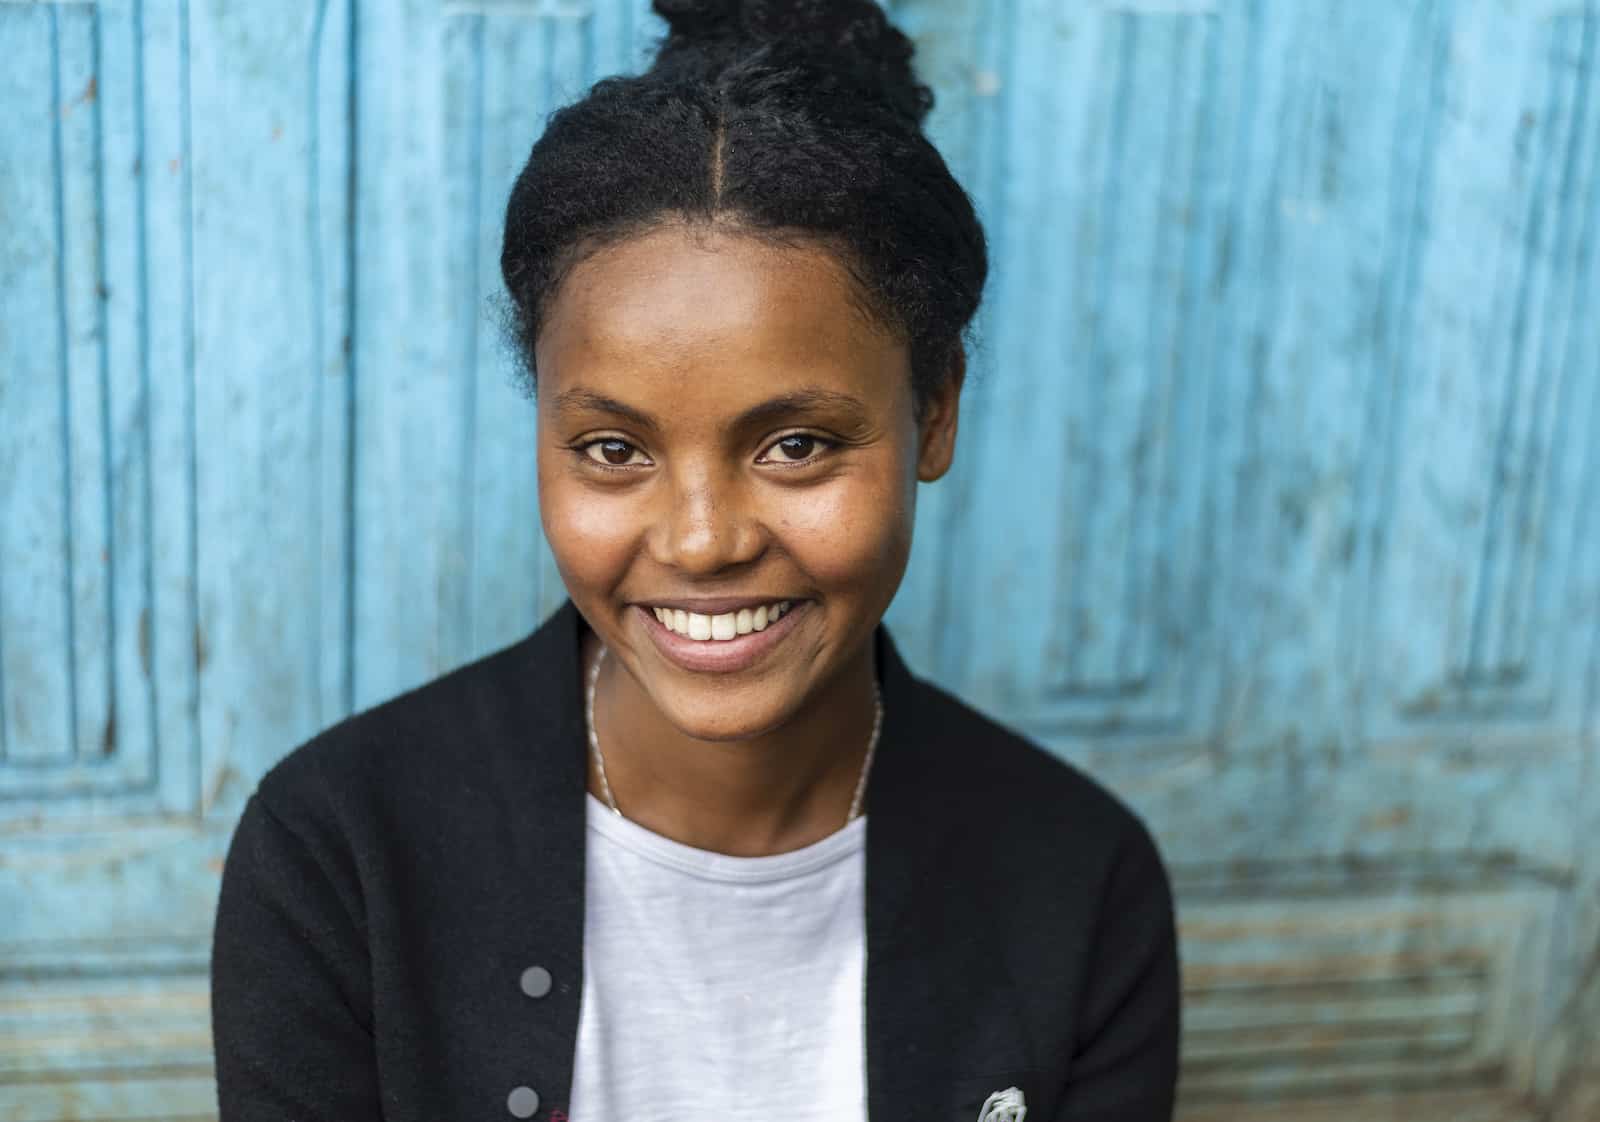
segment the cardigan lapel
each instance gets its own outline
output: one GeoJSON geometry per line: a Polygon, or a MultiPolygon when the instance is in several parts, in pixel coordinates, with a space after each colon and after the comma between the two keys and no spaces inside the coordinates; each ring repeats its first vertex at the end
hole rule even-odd
{"type": "Polygon", "coordinates": [[[542,965],[552,973],[552,991],[539,1002],[538,1014],[521,1022],[512,1048],[523,1059],[508,1070],[527,1070],[527,1057],[537,1057],[537,1069],[527,1072],[551,1112],[539,1111],[540,1119],[567,1112],[570,1101],[582,991],[584,923],[587,761],[579,666],[581,617],[569,599],[531,635],[510,649],[498,690],[514,699],[492,746],[493,779],[516,812],[510,815],[510,898],[519,910],[517,944],[506,953],[512,961],[542,965]]]}
{"type": "MultiPolygon", "coordinates": [[[[972,1122],[987,1094],[1013,1085],[1023,1090],[1031,1109],[1047,1106],[1020,1025],[1013,1014],[1015,986],[1002,951],[1003,916],[992,915],[992,877],[973,838],[973,809],[963,803],[962,781],[977,749],[950,723],[948,701],[910,673],[882,626],[875,637],[885,715],[867,794],[866,887],[866,1060],[869,1115],[873,1122],[972,1122]]],[[[569,599],[534,633],[508,651],[501,688],[511,697],[493,758],[496,779],[525,811],[511,823],[515,874],[541,904],[527,916],[530,955],[547,965],[555,979],[548,1014],[527,1030],[526,1054],[539,1056],[545,1101],[564,1110],[570,1099],[582,989],[586,823],[587,753],[579,670],[580,615],[569,599]]]]}
{"type": "Polygon", "coordinates": [[[987,1095],[1013,1085],[1023,1092],[1033,1117],[1050,1116],[1035,1057],[1030,1056],[1008,952],[1005,902],[983,844],[989,807],[972,804],[974,770],[983,765],[982,742],[968,713],[910,673],[884,628],[878,629],[877,648],[885,717],[867,798],[866,887],[866,1050],[869,1115],[873,1122],[974,1122],[987,1095]]]}

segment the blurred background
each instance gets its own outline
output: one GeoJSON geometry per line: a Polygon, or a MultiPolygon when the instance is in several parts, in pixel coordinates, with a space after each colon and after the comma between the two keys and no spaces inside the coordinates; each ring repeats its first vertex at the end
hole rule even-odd
{"type": "MultiPolygon", "coordinates": [[[[1160,838],[1178,890],[1186,999],[1182,1119],[1594,1120],[1600,1108],[1600,0],[901,0],[893,5],[940,100],[930,127],[987,223],[995,257],[953,476],[923,492],[914,563],[889,619],[915,667],[1096,774],[1137,808],[1160,838]]],[[[514,388],[494,309],[503,200],[547,114],[603,75],[640,68],[661,27],[641,0],[0,0],[0,1008],[0,1122],[212,1119],[206,958],[221,856],[245,796],[271,763],[327,723],[525,635],[564,595],[538,533],[532,407],[514,388]]]]}

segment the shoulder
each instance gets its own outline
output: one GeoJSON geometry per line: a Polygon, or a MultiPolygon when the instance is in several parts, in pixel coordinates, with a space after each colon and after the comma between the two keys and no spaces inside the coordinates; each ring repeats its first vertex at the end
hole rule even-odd
{"type": "MultiPolygon", "coordinates": [[[[920,862],[939,871],[919,881],[929,893],[954,896],[960,908],[937,907],[941,923],[989,924],[1001,916],[1004,935],[988,952],[1014,975],[1036,983],[1041,1023],[1068,1015],[1063,1010],[1082,1009],[1086,1018],[1100,1019],[1139,978],[1161,991],[1160,1008],[1170,1010],[1175,999],[1175,911],[1171,879],[1153,834],[1132,805],[1087,771],[933,684],[913,679],[903,698],[909,767],[901,766],[901,782],[920,793],[915,811],[898,802],[895,810],[915,820],[914,828],[896,835],[896,842],[916,847],[920,862]],[[1079,997],[1077,1003],[1061,1001],[1063,984],[1079,997]]],[[[1081,1027],[1064,1021],[1058,1030],[1065,1041],[1081,1027]]]]}
{"type": "Polygon", "coordinates": [[[1169,929],[1173,922],[1173,884],[1153,833],[1131,804],[1085,770],[932,683],[910,678],[905,729],[918,776],[904,781],[917,787],[926,801],[916,816],[938,837],[937,860],[952,878],[959,876],[971,896],[1002,895],[991,903],[1015,916],[1027,916],[1040,932],[1103,930],[1119,914],[1134,914],[1169,929]]]}
{"type": "Polygon", "coordinates": [[[915,679],[916,726],[934,742],[926,758],[937,768],[939,785],[954,798],[983,807],[985,817],[1010,831],[1026,833],[1031,844],[1069,843],[1081,846],[1092,839],[1115,843],[1148,843],[1150,831],[1130,804],[1087,771],[931,682],[915,679]]]}
{"type": "Polygon", "coordinates": [[[257,785],[257,800],[292,828],[308,817],[364,818],[390,811],[409,813],[434,803],[448,804],[466,789],[492,784],[495,759],[519,739],[537,739],[540,723],[535,715],[555,685],[541,680],[535,634],[346,717],[292,749],[264,774],[257,785]]]}

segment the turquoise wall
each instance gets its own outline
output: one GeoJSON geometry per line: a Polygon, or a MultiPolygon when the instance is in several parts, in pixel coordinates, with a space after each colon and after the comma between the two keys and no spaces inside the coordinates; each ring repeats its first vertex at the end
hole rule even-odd
{"type": "MultiPolygon", "coordinates": [[[[900,0],[939,99],[932,130],[987,221],[995,262],[953,476],[923,492],[913,566],[890,619],[913,663],[1123,792],[1158,832],[1179,889],[1186,995],[1184,1119],[1600,1119],[1600,237],[1600,0],[900,0]]],[[[204,971],[220,858],[243,799],[262,770],[320,726],[526,633],[563,595],[538,533],[531,406],[515,392],[496,324],[498,221],[509,184],[546,115],[599,76],[639,66],[659,25],[633,0],[0,0],[0,914],[0,1121],[196,1119],[213,1115],[204,971]]]]}

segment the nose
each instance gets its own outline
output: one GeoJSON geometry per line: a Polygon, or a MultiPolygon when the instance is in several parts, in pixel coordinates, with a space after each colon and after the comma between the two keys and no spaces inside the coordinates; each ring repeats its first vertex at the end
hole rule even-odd
{"type": "Polygon", "coordinates": [[[657,562],[693,575],[710,575],[753,560],[761,554],[765,536],[759,519],[751,508],[751,496],[739,480],[708,471],[688,471],[671,482],[651,536],[651,550],[657,562]]]}

